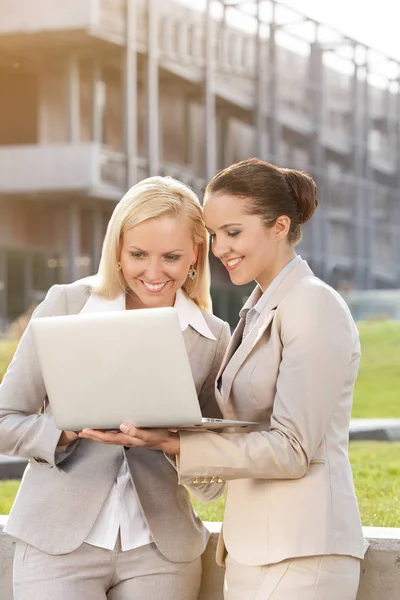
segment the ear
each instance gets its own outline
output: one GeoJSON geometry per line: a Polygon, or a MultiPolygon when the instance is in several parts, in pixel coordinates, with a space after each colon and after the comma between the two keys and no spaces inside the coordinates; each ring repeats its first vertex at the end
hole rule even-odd
{"type": "Polygon", "coordinates": [[[291,222],[290,218],[284,215],[279,217],[278,218],[275,223],[274,227],[276,235],[279,239],[282,239],[288,236],[290,230],[291,222]]]}
{"type": "Polygon", "coordinates": [[[198,258],[199,252],[199,246],[197,245],[195,245],[193,251],[193,256],[191,265],[192,264],[196,264],[198,258]]]}

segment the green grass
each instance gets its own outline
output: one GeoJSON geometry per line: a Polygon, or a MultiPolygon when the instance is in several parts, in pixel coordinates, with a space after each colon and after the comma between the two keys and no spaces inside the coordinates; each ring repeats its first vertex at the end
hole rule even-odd
{"type": "Polygon", "coordinates": [[[9,514],[12,504],[18,490],[20,481],[0,481],[0,515],[9,514]]]}
{"type": "Polygon", "coordinates": [[[354,402],[352,416],[356,418],[384,417],[393,418],[400,418],[400,321],[379,321],[381,322],[358,323],[360,334],[362,353],[359,374],[355,389],[354,402]]]}
{"type": "Polygon", "coordinates": [[[17,345],[17,341],[13,340],[1,340],[0,343],[0,383],[7,369],[8,365],[11,360],[17,345]]]}
{"type": "MultiPolygon", "coordinates": [[[[356,489],[359,502],[362,521],[365,526],[400,527],[400,443],[394,442],[352,442],[350,446],[350,454],[353,470],[356,489]]],[[[205,504],[192,498],[195,508],[202,520],[207,521],[221,521],[223,517],[224,498],[220,499],[211,503],[205,504]]],[[[0,514],[8,514],[19,484],[16,480],[9,482],[0,482],[0,514]]]]}

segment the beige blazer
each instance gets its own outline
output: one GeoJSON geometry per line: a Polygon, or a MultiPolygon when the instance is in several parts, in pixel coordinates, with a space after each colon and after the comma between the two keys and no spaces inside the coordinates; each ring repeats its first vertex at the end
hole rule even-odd
{"type": "MultiPolygon", "coordinates": [[[[81,545],[91,530],[115,479],[125,455],[127,459],[140,506],[153,538],[162,554],[171,561],[182,562],[191,561],[201,555],[207,542],[208,533],[193,510],[186,489],[179,485],[176,471],[162,453],[143,448],[133,448],[126,450],[120,446],[112,446],[81,439],[68,453],[56,454],[56,447],[61,433],[57,428],[47,405],[45,414],[40,414],[46,399],[46,391],[29,325],[0,387],[0,454],[23,457],[30,460],[6,526],[8,533],[47,553],[56,555],[71,552],[81,545]]],[[[218,318],[203,311],[203,315],[217,341],[206,338],[190,327],[183,333],[202,410],[204,416],[217,417],[221,414],[215,401],[214,382],[230,337],[229,326],[218,318]]],[[[90,285],[83,280],[69,285],[53,287],[35,313],[34,317],[80,313],[91,293],[90,285]]],[[[199,486],[196,496],[210,501],[221,493],[221,483],[199,486]]]]}
{"type": "Polygon", "coordinates": [[[326,554],[350,555],[361,558],[366,550],[348,455],[348,440],[353,391],[360,359],[360,349],[358,332],[346,304],[335,291],[313,275],[306,262],[302,261],[287,276],[271,297],[257,324],[241,343],[244,324],[242,319],[235,331],[219,374],[224,373],[224,398],[216,390],[218,402],[225,417],[259,421],[260,425],[244,432],[181,434],[181,452],[179,464],[180,483],[203,484],[211,478],[222,477],[228,482],[223,534],[219,544],[218,561],[223,561],[224,546],[236,561],[249,565],[264,565],[295,557],[326,554]]]}

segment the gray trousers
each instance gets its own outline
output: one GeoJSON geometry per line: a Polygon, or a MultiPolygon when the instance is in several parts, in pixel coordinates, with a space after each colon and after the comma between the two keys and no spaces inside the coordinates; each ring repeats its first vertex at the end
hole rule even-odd
{"type": "Polygon", "coordinates": [[[112,551],[85,544],[72,553],[54,556],[46,554],[23,542],[17,540],[14,562],[14,600],[175,600],[196,600],[199,592],[201,577],[201,557],[190,563],[173,563],[166,559],[158,550],[154,542],[129,551],[121,552],[118,546],[112,551]]]}

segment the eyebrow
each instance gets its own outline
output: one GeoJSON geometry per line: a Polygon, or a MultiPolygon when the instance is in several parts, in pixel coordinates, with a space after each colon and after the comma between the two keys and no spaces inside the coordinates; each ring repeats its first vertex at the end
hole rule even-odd
{"type": "MultiPolygon", "coordinates": [[[[140,252],[147,253],[148,251],[135,246],[129,246],[128,249],[131,250],[135,250],[140,252]]],[[[170,254],[176,252],[184,252],[184,250],[182,249],[175,249],[163,253],[163,255],[170,254]]]]}
{"type": "MultiPolygon", "coordinates": [[[[224,225],[220,227],[219,226],[219,230],[224,230],[229,228],[233,226],[242,226],[242,223],[229,223],[224,225]]],[[[207,229],[210,233],[212,230],[208,228],[207,229]]]]}

